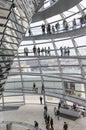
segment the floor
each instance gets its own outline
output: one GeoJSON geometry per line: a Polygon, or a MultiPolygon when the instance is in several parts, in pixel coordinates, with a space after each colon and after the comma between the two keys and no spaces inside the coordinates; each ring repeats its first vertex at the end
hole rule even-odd
{"type": "MultiPolygon", "coordinates": [[[[38,104],[29,104],[21,106],[18,110],[6,111],[1,111],[0,114],[0,122],[5,121],[15,121],[24,122],[34,125],[34,121],[36,120],[37,122],[38,120],[39,126],[42,130],[46,130],[45,124],[43,116],[44,105],[38,104]]],[[[75,120],[71,120],[61,117],[59,121],[57,118],[58,117],[55,117],[53,110],[55,105],[49,104],[48,107],[48,114],[53,118],[54,122],[54,130],[62,130],[64,122],[65,121],[67,122],[68,126],[68,130],[86,130],[86,117],[83,118],[83,117],[80,118],[74,121],[75,120]]],[[[12,127],[12,130],[27,130],[27,127],[16,126],[14,125],[16,127],[12,127]]],[[[0,130],[6,130],[6,126],[4,125],[0,125],[0,130]]]]}

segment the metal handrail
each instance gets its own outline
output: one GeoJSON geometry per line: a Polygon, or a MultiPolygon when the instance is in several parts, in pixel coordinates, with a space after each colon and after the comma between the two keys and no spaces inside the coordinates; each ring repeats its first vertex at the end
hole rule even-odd
{"type": "Polygon", "coordinates": [[[36,129],[34,126],[34,125],[24,122],[16,121],[2,121],[0,124],[8,124],[13,125],[14,124],[23,126],[28,128],[32,130],[43,130],[39,128],[36,129]]]}

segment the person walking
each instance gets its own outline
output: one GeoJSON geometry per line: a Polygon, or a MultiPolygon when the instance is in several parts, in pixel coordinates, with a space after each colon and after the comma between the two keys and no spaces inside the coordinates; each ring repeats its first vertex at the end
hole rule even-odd
{"type": "Polygon", "coordinates": [[[40,95],[40,104],[42,104],[42,99],[43,99],[40,95]]]}
{"type": "Polygon", "coordinates": [[[46,123],[46,129],[49,130],[50,130],[50,123],[46,123]]]}
{"type": "Polygon", "coordinates": [[[47,105],[45,105],[44,108],[44,110],[48,111],[47,105]]]}
{"type": "Polygon", "coordinates": [[[50,115],[48,115],[47,118],[47,123],[50,123],[50,115]]]}
{"type": "Polygon", "coordinates": [[[57,111],[57,117],[59,121],[60,113],[59,108],[57,111]]]}
{"type": "Polygon", "coordinates": [[[34,126],[37,130],[38,129],[38,125],[39,125],[37,121],[34,121],[34,126]]]}
{"type": "Polygon", "coordinates": [[[45,123],[47,123],[47,111],[44,109],[43,115],[45,120],[45,123]]]}
{"type": "Polygon", "coordinates": [[[54,107],[54,114],[56,117],[57,113],[57,109],[58,108],[54,107]]]}
{"type": "Polygon", "coordinates": [[[68,124],[65,122],[64,121],[63,130],[67,130],[68,128],[68,124]]]}
{"type": "Polygon", "coordinates": [[[53,125],[53,121],[52,116],[50,120],[51,130],[54,130],[53,125]]]}
{"type": "Polygon", "coordinates": [[[59,101],[58,106],[59,111],[61,107],[61,103],[59,101]]]}

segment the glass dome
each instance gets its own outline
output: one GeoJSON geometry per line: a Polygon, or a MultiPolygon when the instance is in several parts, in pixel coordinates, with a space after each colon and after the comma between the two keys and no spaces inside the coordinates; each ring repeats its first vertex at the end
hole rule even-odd
{"type": "MultiPolygon", "coordinates": [[[[52,6],[51,1],[46,0],[43,6],[38,2],[36,6],[41,7],[36,12],[37,20],[34,15],[32,18],[33,13],[34,14],[35,10],[32,3],[31,9],[28,14],[27,8],[22,7],[21,2],[15,4],[15,8],[12,7],[15,12],[10,18],[12,20],[7,21],[3,20],[5,16],[9,16],[9,11],[7,10],[9,6],[12,1],[8,1],[7,8],[5,7],[4,17],[0,16],[3,17],[0,26],[0,30],[4,33],[1,33],[1,53],[0,51],[1,59],[1,67],[0,65],[1,71],[1,88],[4,88],[1,91],[1,101],[4,105],[12,103],[13,104],[24,104],[26,101],[29,95],[43,95],[46,103],[46,96],[49,96],[67,100],[73,102],[80,104],[78,105],[86,106],[86,85],[85,87],[86,81],[86,61],[85,63],[86,57],[86,43],[85,45],[86,37],[85,33],[86,23],[86,4],[85,0],[79,1],[76,5],[76,1],[74,6],[72,6],[66,10],[64,8],[64,11],[59,13],[54,12],[50,18],[47,14],[49,13],[49,8],[54,10],[53,6],[60,1],[55,1],[52,6]],[[43,20],[41,15],[43,14],[45,10],[47,10],[46,15],[43,15],[43,20]],[[25,8],[26,14],[21,10],[21,6],[24,10],[25,8]],[[42,9],[48,4],[49,4],[46,9],[42,9]],[[7,24],[6,28],[3,27],[7,24]],[[35,89],[33,88],[35,83],[35,89]],[[33,19],[31,23],[31,18],[33,19]],[[40,16],[39,14],[40,11],[40,16]],[[16,24],[17,21],[17,26],[16,24]],[[44,26],[44,31],[43,29],[44,26]]],[[[22,4],[26,4],[26,2],[22,4]]],[[[1,16],[1,10],[0,13],[1,16]]]]}

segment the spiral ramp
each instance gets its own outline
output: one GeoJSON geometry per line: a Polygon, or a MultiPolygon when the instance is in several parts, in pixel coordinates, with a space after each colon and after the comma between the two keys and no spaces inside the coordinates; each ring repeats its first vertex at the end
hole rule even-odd
{"type": "Polygon", "coordinates": [[[75,5],[76,5],[82,1],[80,0],[71,0],[73,1],[69,0],[64,0],[66,1],[62,0],[57,0],[52,4],[50,4],[52,5],[44,9],[42,9],[42,10],[37,12],[37,13],[33,15],[32,20],[32,22],[36,22],[39,21],[44,20],[55,15],[60,14],[63,12],[64,12],[69,9],[73,7],[75,5]]]}
{"type": "MultiPolygon", "coordinates": [[[[1,46],[0,50],[1,50],[0,56],[1,64],[1,89],[2,87],[1,94],[1,99],[3,104],[6,105],[7,101],[5,100],[6,96],[8,98],[13,97],[15,96],[21,98],[13,101],[15,102],[11,102],[7,104],[14,104],[12,105],[19,104],[24,104],[25,102],[25,94],[27,95],[29,94],[48,96],[54,97],[67,100],[68,101],[76,103],[82,106],[86,107],[86,101],[85,97],[86,89],[85,91],[86,85],[85,87],[86,81],[86,74],[85,70],[86,64],[85,65],[86,56],[82,48],[85,50],[85,44],[80,45],[78,46],[76,41],[78,41],[76,39],[81,37],[85,37],[86,30],[86,26],[80,27],[74,30],[73,29],[65,31],[59,33],[51,34],[27,36],[24,35],[27,31],[27,27],[32,25],[34,23],[29,24],[30,21],[35,11],[33,5],[34,1],[32,4],[33,9],[31,13],[27,9],[26,2],[20,1],[15,1],[15,5],[14,2],[9,0],[7,1],[1,1],[1,5],[5,5],[1,7],[0,15],[1,13],[2,15],[1,11],[5,9],[5,11],[1,17],[0,24],[0,28],[1,32],[0,34],[1,42],[1,46]],[[51,50],[50,48],[51,55],[36,55],[35,57],[32,50],[34,45],[41,48],[50,46],[51,50]],[[57,44],[64,41],[65,42],[63,46],[69,46],[71,52],[70,56],[64,56],[62,57],[60,53],[60,45],[57,44]],[[33,89],[33,82],[35,82],[37,86],[38,92],[38,93],[34,92],[33,89]],[[24,55],[24,47],[28,47],[29,51],[27,56],[24,55]],[[45,93],[44,95],[41,91],[42,89],[42,84],[44,85],[45,93]],[[28,43],[24,43],[20,42],[24,40],[24,41],[28,41],[28,43]],[[69,41],[71,45],[68,44],[69,41]]],[[[61,21],[65,18],[64,15],[64,11],[65,11],[71,8],[75,5],[77,4],[78,11],[80,16],[79,17],[83,14],[85,14],[85,9],[81,8],[81,0],[71,1],[66,0],[64,8],[60,2],[65,2],[61,0],[59,0],[52,5],[48,8],[42,11],[36,11],[36,13],[33,17],[32,22],[37,22],[42,20],[47,21],[46,18],[50,17],[54,15],[59,14],[61,15],[61,21]],[[57,7],[61,6],[61,8],[60,9],[57,7]],[[66,2],[68,2],[68,7],[66,3],[66,2]],[[50,9],[52,13],[48,13],[50,12],[50,9]]],[[[35,5],[37,10],[38,9],[42,6],[43,2],[38,6],[37,0],[34,5],[35,5]]],[[[72,12],[73,16],[75,17],[76,12],[72,12]]]]}

